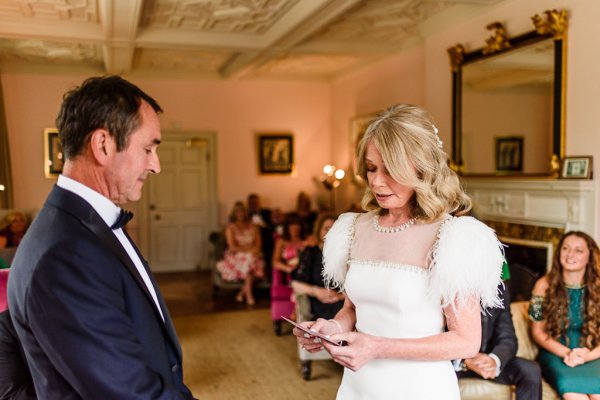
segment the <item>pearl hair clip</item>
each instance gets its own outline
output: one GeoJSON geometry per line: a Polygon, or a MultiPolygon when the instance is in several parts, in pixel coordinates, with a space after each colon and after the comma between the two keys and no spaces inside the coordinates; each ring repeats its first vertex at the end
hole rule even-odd
{"type": "Polygon", "coordinates": [[[435,125],[433,125],[433,129],[438,143],[438,147],[441,148],[443,148],[443,142],[440,138],[438,134],[439,130],[438,129],[435,125]]]}

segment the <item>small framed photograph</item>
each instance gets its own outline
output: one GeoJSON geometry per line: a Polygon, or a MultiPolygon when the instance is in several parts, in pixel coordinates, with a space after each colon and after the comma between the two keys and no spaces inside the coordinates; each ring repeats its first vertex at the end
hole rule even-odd
{"type": "Polygon", "coordinates": [[[59,131],[55,128],[48,128],[44,130],[44,169],[45,177],[51,179],[56,178],[62,173],[64,160],[62,146],[59,139],[59,131]]]}
{"type": "Polygon", "coordinates": [[[566,157],[563,161],[563,165],[561,171],[561,178],[574,179],[591,179],[592,175],[592,156],[578,156],[574,157],[566,157]]]}
{"type": "Polygon", "coordinates": [[[496,172],[523,172],[523,137],[519,136],[508,136],[506,137],[497,137],[495,142],[496,166],[496,172]]]}
{"type": "Polygon", "coordinates": [[[295,168],[294,159],[294,150],[293,135],[288,133],[276,134],[264,134],[260,133],[257,135],[258,143],[258,161],[260,174],[292,174],[295,168]]]}
{"type": "Polygon", "coordinates": [[[365,133],[370,123],[379,115],[376,111],[372,113],[366,114],[354,117],[350,119],[350,135],[352,170],[352,179],[355,184],[363,184],[362,179],[358,174],[357,167],[357,155],[358,145],[365,133]]]}

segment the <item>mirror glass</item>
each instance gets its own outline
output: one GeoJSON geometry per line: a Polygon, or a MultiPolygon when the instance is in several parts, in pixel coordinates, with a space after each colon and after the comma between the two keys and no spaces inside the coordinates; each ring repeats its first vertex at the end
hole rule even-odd
{"type": "Polygon", "coordinates": [[[492,22],[485,27],[493,33],[485,41],[484,47],[468,52],[461,43],[447,49],[452,72],[452,158],[450,166],[463,176],[531,176],[558,177],[561,161],[565,155],[565,90],[567,11],[554,9],[531,17],[535,30],[509,38],[502,22],[492,22]]]}
{"type": "Polygon", "coordinates": [[[522,47],[511,49],[462,65],[462,108],[461,151],[464,174],[542,174],[550,171],[550,162],[553,152],[553,105],[555,64],[554,41],[551,37],[522,47]]]}

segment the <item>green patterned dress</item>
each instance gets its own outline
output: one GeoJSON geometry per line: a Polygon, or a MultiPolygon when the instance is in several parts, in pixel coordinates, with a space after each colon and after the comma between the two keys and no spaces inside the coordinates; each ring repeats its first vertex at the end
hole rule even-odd
{"type": "MultiPolygon", "coordinates": [[[[544,379],[557,390],[561,397],[568,392],[590,394],[600,394],[600,358],[573,368],[566,365],[561,358],[545,350],[540,348],[538,359],[544,379]]],[[[579,341],[583,324],[583,301],[585,288],[572,289],[568,287],[570,325],[566,333],[569,339],[568,348],[580,347],[579,341]]],[[[541,309],[542,296],[533,296],[529,312],[531,320],[538,321],[543,320],[543,313],[541,309]]],[[[565,337],[561,337],[560,342],[566,344],[565,337]]]]}

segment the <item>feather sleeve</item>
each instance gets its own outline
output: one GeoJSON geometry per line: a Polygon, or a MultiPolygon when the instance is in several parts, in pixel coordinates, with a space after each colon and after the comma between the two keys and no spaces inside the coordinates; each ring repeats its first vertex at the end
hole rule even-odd
{"type": "Polygon", "coordinates": [[[502,302],[499,296],[498,286],[501,282],[501,273],[504,260],[503,246],[498,240],[493,230],[479,221],[471,217],[459,217],[447,220],[440,228],[432,259],[430,288],[431,294],[442,299],[442,306],[465,304],[466,300],[474,295],[479,297],[483,308],[494,307],[502,307],[502,302]]]}
{"type": "Polygon", "coordinates": [[[350,255],[350,249],[354,234],[354,226],[356,218],[361,214],[357,213],[345,213],[340,215],[327,234],[325,240],[323,251],[323,276],[326,287],[331,288],[337,288],[341,291],[343,290],[347,269],[347,265],[350,255]]]}

